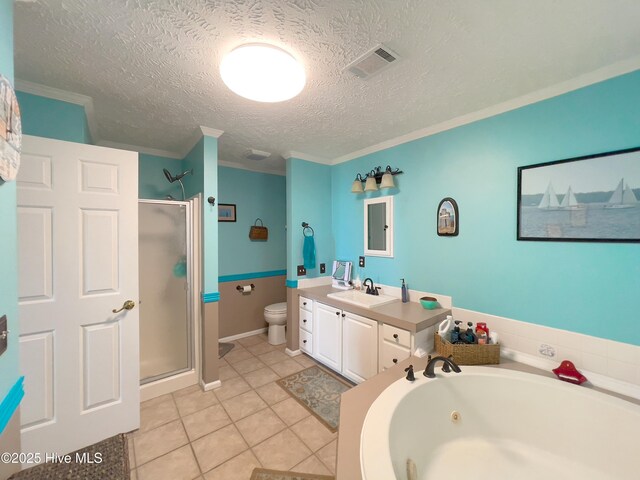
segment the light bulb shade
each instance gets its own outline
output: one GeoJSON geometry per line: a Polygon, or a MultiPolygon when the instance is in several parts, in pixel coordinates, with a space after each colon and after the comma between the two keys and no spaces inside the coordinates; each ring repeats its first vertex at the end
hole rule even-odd
{"type": "Polygon", "coordinates": [[[380,185],[380,189],[384,189],[393,188],[395,187],[393,176],[390,172],[386,172],[382,177],[381,183],[380,185]]]}
{"type": "Polygon", "coordinates": [[[220,65],[220,73],[223,81],[234,93],[251,100],[262,102],[278,102],[290,99],[299,94],[305,86],[306,78],[303,66],[291,55],[278,47],[266,44],[246,44],[236,48],[224,56],[220,65]]]}
{"type": "Polygon", "coordinates": [[[361,181],[356,179],[353,183],[352,186],[351,192],[354,193],[361,193],[364,191],[363,188],[362,183],[361,181]]]}
{"type": "Polygon", "coordinates": [[[377,191],[378,189],[375,178],[373,176],[369,176],[366,180],[364,191],[366,192],[373,191],[377,191]]]}

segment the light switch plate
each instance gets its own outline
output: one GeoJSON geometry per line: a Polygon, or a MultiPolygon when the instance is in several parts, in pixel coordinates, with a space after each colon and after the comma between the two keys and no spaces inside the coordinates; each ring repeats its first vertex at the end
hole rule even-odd
{"type": "Polygon", "coordinates": [[[365,268],[365,257],[363,256],[359,256],[359,267],[365,268]]]}
{"type": "Polygon", "coordinates": [[[298,265],[297,268],[297,275],[300,276],[306,275],[306,267],[305,269],[304,265],[298,265]]]}

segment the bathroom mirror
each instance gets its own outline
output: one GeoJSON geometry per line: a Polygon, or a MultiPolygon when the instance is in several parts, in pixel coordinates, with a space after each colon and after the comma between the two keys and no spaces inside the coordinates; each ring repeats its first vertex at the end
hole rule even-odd
{"type": "Polygon", "coordinates": [[[393,196],[386,196],[364,200],[364,249],[365,255],[374,256],[393,257],[393,196]]]}

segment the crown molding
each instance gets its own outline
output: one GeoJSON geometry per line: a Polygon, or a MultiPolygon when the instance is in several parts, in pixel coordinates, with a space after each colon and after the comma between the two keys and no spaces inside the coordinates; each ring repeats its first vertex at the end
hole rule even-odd
{"type": "Polygon", "coordinates": [[[330,165],[333,164],[331,159],[326,158],[312,155],[301,152],[290,150],[292,151],[285,151],[282,155],[285,160],[292,158],[294,158],[322,164],[330,165]]]}
{"type": "Polygon", "coordinates": [[[203,136],[207,136],[211,137],[218,138],[225,132],[222,130],[216,129],[204,126],[199,126],[199,128],[203,136]]]}
{"type": "Polygon", "coordinates": [[[198,142],[205,136],[216,138],[216,139],[220,137],[224,132],[223,130],[216,129],[204,126],[198,126],[194,131],[180,152],[181,158],[185,158],[198,142]]]}
{"type": "Polygon", "coordinates": [[[564,82],[559,83],[501,103],[464,115],[400,136],[373,145],[336,158],[332,161],[331,165],[340,164],[367,155],[452,129],[494,116],[567,93],[640,69],[640,55],[630,59],[615,63],[564,82]]]}
{"type": "Polygon", "coordinates": [[[96,145],[112,148],[132,151],[145,154],[179,160],[183,159],[178,153],[170,151],[139,146],[104,140],[98,141],[96,145]]]}
{"type": "Polygon", "coordinates": [[[91,137],[94,143],[98,144],[100,139],[98,133],[98,129],[96,121],[94,105],[92,97],[51,87],[20,79],[15,79],[15,86],[16,90],[35,95],[61,101],[78,105],[84,107],[86,119],[91,137]]]}
{"type": "Polygon", "coordinates": [[[260,173],[270,174],[282,176],[286,176],[286,173],[282,170],[275,169],[261,168],[258,166],[252,166],[235,162],[224,161],[219,159],[218,162],[218,166],[222,166],[224,167],[245,170],[260,173]]]}

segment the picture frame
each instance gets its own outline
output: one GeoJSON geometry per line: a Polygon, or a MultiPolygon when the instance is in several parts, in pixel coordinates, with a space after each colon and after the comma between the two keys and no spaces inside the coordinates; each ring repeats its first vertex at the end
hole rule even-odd
{"type": "Polygon", "coordinates": [[[236,204],[224,204],[218,203],[218,222],[236,222],[237,218],[236,213],[236,204]]]}
{"type": "Polygon", "coordinates": [[[446,197],[439,202],[436,215],[437,219],[437,234],[440,236],[457,236],[459,231],[459,212],[457,203],[452,197],[446,197]]]}
{"type": "Polygon", "coordinates": [[[640,242],[640,147],[607,152],[518,167],[517,220],[517,240],[526,241],[583,242],[640,242]]]}

